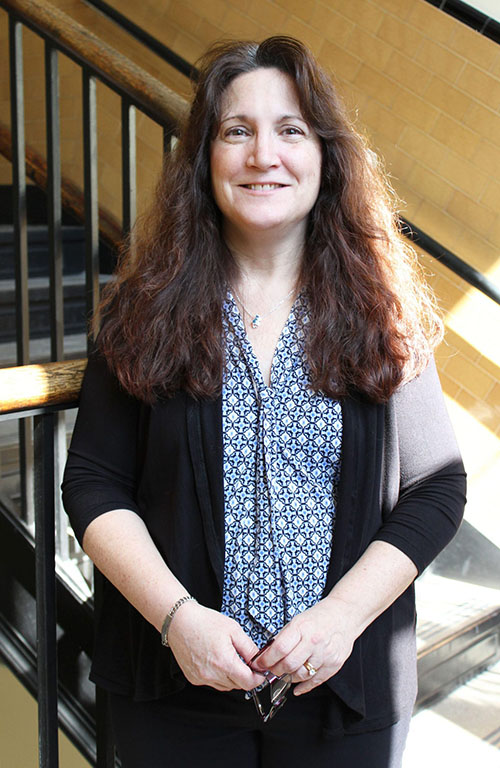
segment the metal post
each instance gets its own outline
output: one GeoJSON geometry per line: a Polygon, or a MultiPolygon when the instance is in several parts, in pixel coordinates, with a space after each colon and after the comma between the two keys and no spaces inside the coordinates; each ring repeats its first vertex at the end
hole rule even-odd
{"type": "MultiPolygon", "coordinates": [[[[48,215],[49,269],[50,279],[50,322],[51,360],[56,362],[64,358],[64,313],[61,181],[60,118],[59,83],[58,52],[47,40],[45,45],[45,80],[46,102],[48,187],[47,185],[48,215]]],[[[54,439],[55,443],[54,484],[55,488],[55,508],[57,544],[56,549],[60,557],[66,560],[69,556],[69,544],[67,532],[67,520],[62,505],[59,489],[66,455],[66,416],[64,411],[54,415],[55,425],[54,439]]]]}
{"type": "MultiPolygon", "coordinates": [[[[96,82],[95,78],[85,67],[82,72],[83,112],[84,170],[85,222],[86,246],[86,308],[88,321],[92,317],[98,305],[99,297],[99,231],[98,188],[97,143],[97,125],[96,82]]],[[[93,345],[89,336],[88,345],[88,353],[92,351],[93,345]]]]}
{"type": "Polygon", "coordinates": [[[46,40],[45,47],[46,117],[47,127],[48,214],[50,299],[51,361],[63,360],[64,330],[63,301],[63,266],[62,233],[60,137],[59,100],[58,51],[46,40]]]}
{"type": "Polygon", "coordinates": [[[56,599],[54,509],[54,421],[53,414],[47,413],[34,418],[34,432],[36,463],[35,468],[36,477],[35,488],[35,557],[36,579],[37,656],[39,745],[39,768],[58,768],[57,660],[56,625],[56,599]]]}
{"type": "MultiPolygon", "coordinates": [[[[12,155],[14,248],[15,258],[17,364],[24,365],[30,363],[29,336],[29,311],[27,221],[25,153],[24,101],[23,49],[22,24],[9,15],[10,92],[11,96],[12,155]]],[[[33,467],[32,444],[32,419],[22,419],[19,423],[19,451],[21,486],[21,514],[24,521],[30,526],[33,522],[33,467]]]]}
{"type": "Polygon", "coordinates": [[[17,364],[22,365],[29,363],[29,313],[27,223],[26,194],[25,149],[23,54],[22,24],[9,16],[11,113],[12,125],[12,168],[14,198],[13,203],[13,219],[16,266],[16,308],[17,330],[17,364]]]}
{"type": "Polygon", "coordinates": [[[122,217],[123,233],[125,237],[132,230],[136,216],[136,111],[134,107],[127,98],[122,97],[122,206],[123,213],[122,217]]]}

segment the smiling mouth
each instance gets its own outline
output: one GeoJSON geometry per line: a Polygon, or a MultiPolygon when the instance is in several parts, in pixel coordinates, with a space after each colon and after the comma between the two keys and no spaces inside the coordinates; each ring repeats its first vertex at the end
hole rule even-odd
{"type": "Polygon", "coordinates": [[[287,185],[276,183],[267,183],[265,184],[245,184],[239,185],[245,188],[249,189],[253,191],[270,191],[276,189],[284,188],[287,185]]]}

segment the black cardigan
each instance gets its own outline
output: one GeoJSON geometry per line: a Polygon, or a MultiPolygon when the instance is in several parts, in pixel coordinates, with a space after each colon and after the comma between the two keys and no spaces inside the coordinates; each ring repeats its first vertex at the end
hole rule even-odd
{"type": "MultiPolygon", "coordinates": [[[[89,360],[63,484],[63,501],[80,543],[88,523],[104,512],[123,507],[142,516],[161,554],[187,591],[208,607],[220,610],[224,567],[224,528],[221,400],[196,401],[183,392],[150,407],[123,392],[101,358],[95,356],[89,360]]],[[[406,554],[421,572],[452,538],[461,521],[465,499],[465,474],[433,363],[422,375],[400,388],[386,405],[350,397],[342,401],[343,433],[340,479],[332,553],[325,590],[325,595],[374,540],[388,541],[406,554]]],[[[364,631],[341,670],[326,683],[341,702],[342,728],[349,732],[385,727],[413,704],[416,688],[415,610],[413,585],[364,631]]],[[[109,690],[134,696],[138,700],[153,699],[178,691],[186,681],[170,650],[162,647],[157,631],[105,580],[103,603],[98,620],[91,679],[109,690]]],[[[338,717],[331,711],[330,733],[339,730],[338,717]]]]}

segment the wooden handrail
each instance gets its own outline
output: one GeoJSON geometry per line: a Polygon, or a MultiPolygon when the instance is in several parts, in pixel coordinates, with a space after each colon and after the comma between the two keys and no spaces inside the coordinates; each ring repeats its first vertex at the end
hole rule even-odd
{"type": "Polygon", "coordinates": [[[23,366],[0,369],[0,414],[10,413],[44,406],[67,405],[76,405],[79,395],[83,376],[87,363],[86,358],[67,361],[23,366]]]}
{"type": "MultiPolygon", "coordinates": [[[[61,181],[61,198],[63,208],[69,211],[75,218],[83,223],[85,219],[84,193],[72,181],[63,177],[61,181]]],[[[48,173],[46,160],[35,150],[26,144],[25,152],[26,156],[26,174],[37,186],[46,191],[48,183],[48,173]]],[[[122,230],[120,224],[111,213],[99,205],[99,230],[100,236],[111,248],[116,249],[122,237],[122,230]]],[[[12,161],[12,135],[10,129],[0,121],[0,154],[8,160],[12,161]]]]}
{"type": "Polygon", "coordinates": [[[186,100],[102,40],[68,15],[44,0],[0,0],[0,6],[13,13],[49,39],[84,66],[89,66],[105,81],[123,91],[138,105],[157,121],[171,130],[175,130],[184,119],[187,111],[187,104],[186,100]]]}

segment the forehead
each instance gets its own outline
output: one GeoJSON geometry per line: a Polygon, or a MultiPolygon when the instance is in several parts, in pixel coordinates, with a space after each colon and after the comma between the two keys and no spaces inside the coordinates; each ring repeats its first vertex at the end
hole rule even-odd
{"type": "Polygon", "coordinates": [[[233,79],[222,95],[221,102],[221,119],[227,118],[231,113],[240,114],[251,114],[257,111],[264,110],[286,114],[301,114],[297,89],[295,84],[290,76],[274,68],[259,68],[250,72],[241,74],[233,79]]]}

